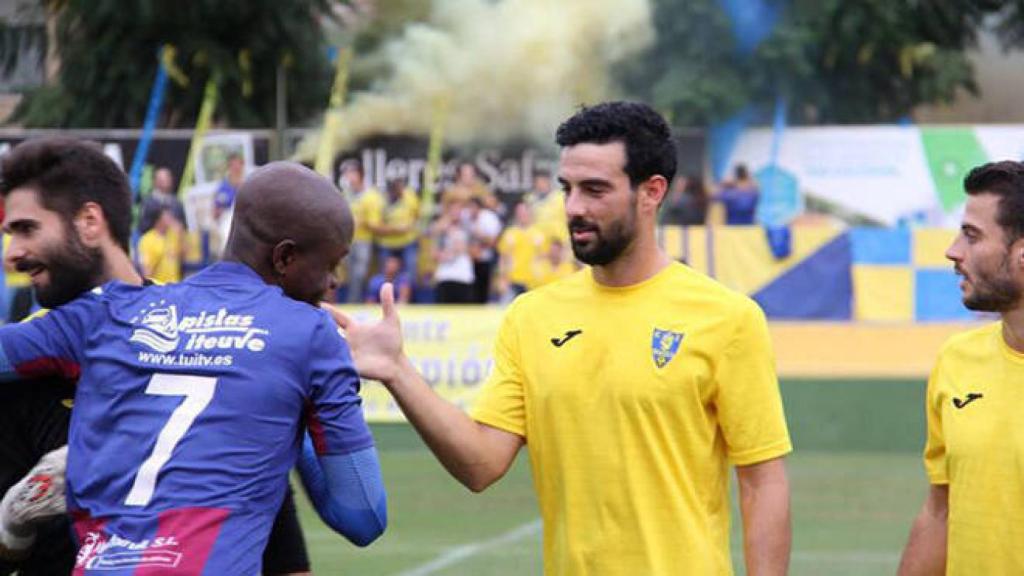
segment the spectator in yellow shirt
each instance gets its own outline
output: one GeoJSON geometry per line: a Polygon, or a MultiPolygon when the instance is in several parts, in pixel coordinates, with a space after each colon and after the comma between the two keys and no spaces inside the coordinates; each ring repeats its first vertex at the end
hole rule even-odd
{"type": "Polygon", "coordinates": [[[355,228],[350,251],[347,257],[347,299],[349,303],[361,303],[363,299],[364,286],[367,279],[372,252],[373,236],[373,228],[380,223],[383,199],[378,191],[365,183],[363,167],[359,161],[354,160],[343,164],[341,171],[341,186],[347,193],[355,224],[355,228]]]}
{"type": "Polygon", "coordinates": [[[415,192],[407,186],[404,178],[392,178],[387,181],[387,191],[381,209],[381,216],[378,223],[371,226],[378,249],[378,262],[383,264],[390,255],[398,256],[402,262],[402,272],[415,276],[417,268],[420,231],[417,225],[419,216],[420,202],[415,192]]]}
{"type": "Polygon", "coordinates": [[[546,239],[543,232],[533,225],[530,211],[525,203],[521,202],[515,205],[513,212],[514,223],[506,228],[501,237],[498,248],[500,259],[500,272],[502,301],[510,301],[527,290],[535,283],[535,262],[542,252],[546,239]]]}
{"type": "Polygon", "coordinates": [[[528,194],[527,199],[535,225],[544,232],[548,240],[557,240],[563,243],[568,242],[568,230],[566,226],[565,203],[563,193],[553,190],[550,174],[544,171],[538,171],[534,173],[533,184],[533,190],[528,194]]]}
{"type": "Polygon", "coordinates": [[[458,164],[455,180],[445,189],[441,199],[442,207],[446,207],[450,204],[457,203],[464,205],[474,198],[482,201],[485,206],[492,209],[497,207],[497,199],[493,193],[481,177],[474,163],[465,159],[458,164]]]}
{"type": "Polygon", "coordinates": [[[181,263],[184,251],[183,234],[183,224],[176,219],[171,209],[165,207],[160,212],[152,228],[141,237],[138,247],[140,262],[144,276],[160,283],[174,283],[181,281],[181,263]]]}

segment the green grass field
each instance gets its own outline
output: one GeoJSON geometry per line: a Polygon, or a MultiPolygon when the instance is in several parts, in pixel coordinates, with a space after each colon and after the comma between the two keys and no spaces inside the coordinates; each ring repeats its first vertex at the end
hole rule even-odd
{"type": "MultiPolygon", "coordinates": [[[[792,493],[794,536],[791,575],[835,576],[893,574],[911,522],[923,500],[927,487],[919,453],[924,437],[922,381],[784,381],[782,388],[796,452],[787,459],[792,493]]],[[[390,525],[386,534],[369,548],[359,550],[325,528],[305,502],[299,503],[315,570],[319,574],[400,575],[461,575],[470,576],[541,574],[541,537],[527,458],[522,453],[506,478],[481,495],[473,494],[460,486],[441,468],[410,427],[403,425],[374,426],[389,496],[390,525]]],[[[734,511],[733,547],[737,574],[743,574],[737,515],[734,511]]]]}

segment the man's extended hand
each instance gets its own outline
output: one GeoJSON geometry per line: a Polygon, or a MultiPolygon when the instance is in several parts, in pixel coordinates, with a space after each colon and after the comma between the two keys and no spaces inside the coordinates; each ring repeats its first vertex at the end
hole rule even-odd
{"type": "Polygon", "coordinates": [[[396,376],[404,359],[401,326],[395,303],[393,283],[384,283],[380,292],[380,298],[383,317],[375,323],[360,323],[334,307],[327,304],[322,304],[323,308],[329,312],[341,329],[351,349],[356,368],[361,377],[380,381],[386,384],[392,381],[396,376]]]}

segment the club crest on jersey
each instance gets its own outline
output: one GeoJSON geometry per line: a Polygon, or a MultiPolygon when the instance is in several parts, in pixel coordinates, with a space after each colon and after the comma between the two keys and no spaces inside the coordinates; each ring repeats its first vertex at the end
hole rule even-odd
{"type": "Polygon", "coordinates": [[[652,353],[654,362],[658,369],[662,368],[670,362],[678,352],[680,344],[684,337],[684,334],[655,328],[653,332],[652,341],[652,353]]]}

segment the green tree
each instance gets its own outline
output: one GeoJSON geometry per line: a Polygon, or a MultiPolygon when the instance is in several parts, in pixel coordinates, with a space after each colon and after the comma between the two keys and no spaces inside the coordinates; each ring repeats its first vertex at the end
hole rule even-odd
{"type": "Polygon", "coordinates": [[[655,0],[655,20],[658,36],[646,59],[621,72],[626,88],[670,114],[677,124],[705,125],[728,117],[750,103],[771,104],[779,93],[790,102],[790,122],[858,123],[891,122],[909,114],[919,104],[951,101],[960,87],[976,94],[973,70],[964,50],[974,46],[985,18],[1003,8],[1002,0],[939,0],[931,2],[892,2],[888,0],[794,0],[786,2],[783,14],[771,35],[747,56],[738,53],[729,18],[715,0],[655,0]]]}
{"type": "Polygon", "coordinates": [[[57,23],[57,51],[61,64],[57,82],[28,92],[15,117],[27,126],[64,127],[137,127],[143,122],[156,69],[159,47],[168,43],[177,49],[176,64],[189,79],[187,86],[171,83],[165,102],[161,126],[191,126],[195,121],[207,79],[216,77],[220,90],[217,118],[234,127],[272,126],[275,112],[276,71],[279,63],[287,63],[289,118],[293,123],[308,120],[324,108],[333,72],[327,58],[322,22],[333,17],[337,0],[131,0],[40,0],[57,23]]]}

